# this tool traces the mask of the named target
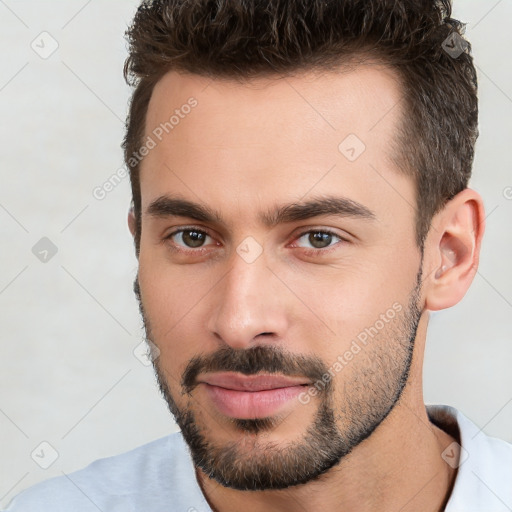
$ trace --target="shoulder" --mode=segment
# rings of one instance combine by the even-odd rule
[[[81,470],[44,481],[24,491],[13,499],[5,512],[70,512],[96,512],[100,510],[107,512],[127,512],[143,510],[149,512],[163,510],[162,504],[176,503],[183,495],[188,495],[188,502],[199,500],[200,511],[202,498],[195,478],[193,466],[186,446],[180,433],[175,433],[119,455],[98,460]]]

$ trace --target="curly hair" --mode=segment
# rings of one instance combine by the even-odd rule
[[[404,111],[395,139],[392,159],[398,170],[414,179],[416,187],[416,243],[422,248],[434,216],[448,200],[467,187],[471,172],[478,127],[477,78],[469,43],[463,38],[464,24],[451,17],[451,0],[145,0],[139,7],[126,34],[130,52],[124,67],[125,80],[134,88],[126,123],[126,132],[123,144],[126,165],[130,172],[136,227],[135,246],[138,255],[141,229],[140,162],[131,158],[143,142],[147,109],[154,86],[167,71],[176,70],[210,77],[244,81],[263,76],[283,76],[304,70],[334,70],[358,56],[370,57],[391,67],[400,81]],[[455,46],[461,49],[456,53],[448,51]]]

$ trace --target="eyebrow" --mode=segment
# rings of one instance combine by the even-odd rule
[[[304,220],[325,215],[336,216],[346,218],[357,218],[365,220],[374,220],[376,217],[375,213],[360,203],[344,197],[330,196],[323,196],[303,202],[296,202],[278,206],[260,215],[259,219],[261,223],[268,227],[273,227],[279,224]],[[177,197],[162,196],[151,202],[146,211],[147,215],[157,218],[164,218],[173,216],[190,218],[201,222],[225,224],[220,213],[208,206]]]

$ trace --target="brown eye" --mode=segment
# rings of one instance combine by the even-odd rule
[[[211,238],[205,232],[193,229],[185,229],[174,232],[168,237],[173,240],[176,244],[182,247],[191,248],[198,248],[203,246],[208,238]]]
[[[321,249],[325,249],[329,248],[344,239],[334,233],[327,231],[315,230],[317,231],[309,231],[302,234],[298,239],[298,241],[302,241],[302,243],[297,245],[306,248]]]
[[[327,247],[331,244],[332,240],[332,235],[328,233],[318,232],[311,232],[308,237],[308,241],[313,247],[318,248],[323,248]]]

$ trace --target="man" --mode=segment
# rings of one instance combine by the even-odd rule
[[[129,31],[130,53],[124,72],[135,86],[124,144],[126,163],[130,167],[133,201],[128,220],[140,265],[135,287],[160,388],[182,432],[29,489],[13,501],[8,511],[319,511],[512,511],[512,445],[488,437],[453,407],[423,405],[422,366],[429,312],[457,305],[469,288],[477,269],[485,216],[481,196],[468,187],[477,132],[476,76],[469,47],[447,1],[331,0],[264,2],[232,0],[182,2],[144,1]]]

